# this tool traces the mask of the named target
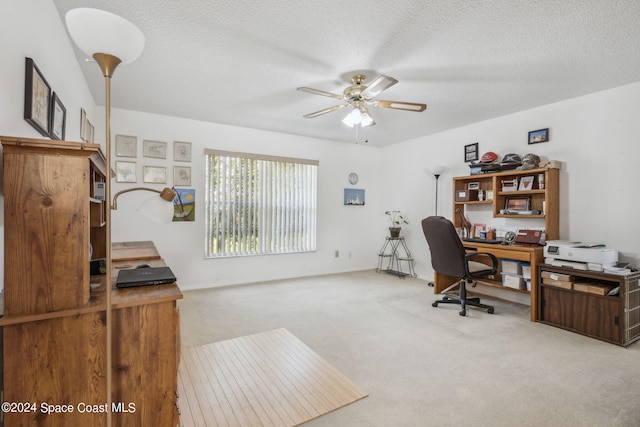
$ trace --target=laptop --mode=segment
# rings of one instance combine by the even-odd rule
[[[162,267],[147,267],[121,270],[119,271],[115,287],[124,288],[151,285],[165,284],[177,282],[175,276],[169,267],[164,266]]]

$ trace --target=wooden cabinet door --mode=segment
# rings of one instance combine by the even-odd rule
[[[542,301],[541,320],[564,328],[573,328],[574,320],[572,314],[574,307],[572,295],[571,293],[560,289],[556,289],[545,286],[541,286],[541,293],[540,297]]]
[[[586,334],[600,338],[604,340],[616,343],[621,343],[621,326],[622,320],[620,317],[620,302],[619,298],[590,296],[589,295],[587,308],[588,314],[588,319],[585,330]]]

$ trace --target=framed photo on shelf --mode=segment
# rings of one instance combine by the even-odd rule
[[[115,139],[116,145],[116,156],[121,157],[137,157],[137,136],[116,135]]]
[[[116,161],[116,182],[125,183],[137,183],[136,168],[136,163],[134,162]]]
[[[191,142],[186,142],[174,141],[174,161],[189,162],[191,161]]]
[[[544,128],[546,129],[535,130],[537,131],[532,131],[528,133],[528,144],[532,144],[541,143],[549,141],[549,128]]]
[[[143,156],[153,158],[166,159],[167,143],[159,141],[143,140]]]
[[[530,210],[530,197],[526,196],[510,196],[505,198],[505,209],[515,211],[526,211]]]
[[[25,92],[24,119],[29,123],[40,133],[46,137],[50,137],[50,120],[51,116],[50,112],[51,104],[51,88],[33,60],[30,58],[26,58],[25,65]]]
[[[475,181],[473,182],[469,182],[468,185],[468,189],[471,190],[479,190],[479,182]]]
[[[191,186],[191,167],[185,166],[174,166],[174,186]]]
[[[473,223],[472,233],[472,237],[475,238],[479,238],[481,237],[480,233],[481,231],[485,231],[486,227],[486,224],[482,224],[476,223],[474,225]]]
[[[478,143],[472,143],[474,144],[469,144],[464,146],[464,148],[465,162],[469,162],[473,161],[478,160]]]
[[[524,176],[520,178],[520,182],[519,184],[518,191],[522,191],[531,190],[533,189],[534,176]]]
[[[143,182],[148,183],[162,183],[162,184],[166,183],[166,167],[154,166],[143,166]]]
[[[57,94],[54,91],[52,96],[51,115],[50,124],[51,128],[50,131],[50,135],[52,139],[63,140],[65,139],[66,117],[66,109]]]

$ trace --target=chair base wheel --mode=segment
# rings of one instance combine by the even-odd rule
[[[487,313],[492,314],[494,314],[494,308],[489,308],[488,310],[487,308]]]
[[[459,312],[460,316],[466,316],[466,310],[462,310]]]
[[[439,303],[436,302],[432,303],[433,308],[434,307],[437,307],[439,305],[437,304]]]

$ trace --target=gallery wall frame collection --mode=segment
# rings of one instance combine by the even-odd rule
[[[137,136],[117,134],[115,138],[115,155],[123,160],[116,160],[116,182],[125,183],[138,183],[137,173],[138,141]],[[142,158],[157,159],[168,159],[168,142],[146,139],[142,139]],[[144,164],[142,168],[142,183],[166,184],[168,180],[167,166],[162,165]],[[183,165],[173,165],[173,186],[191,186],[191,166]],[[191,143],[182,141],[173,141],[173,161],[178,162],[191,162]]]
[[[24,119],[41,134],[52,139],[64,140],[66,127],[66,109],[59,95],[54,92],[41,71],[32,58],[25,57],[25,89],[24,112]]]

